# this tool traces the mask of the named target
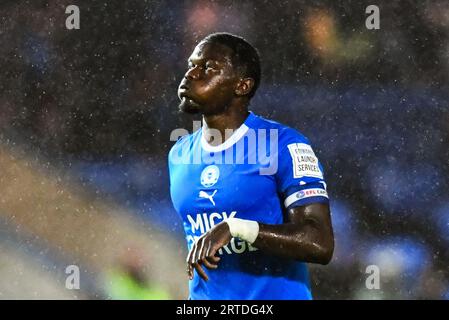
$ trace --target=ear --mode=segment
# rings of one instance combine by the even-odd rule
[[[250,78],[243,78],[242,80],[241,78],[237,85],[235,90],[235,94],[238,96],[243,96],[249,94],[249,93],[252,89],[253,88],[255,83],[254,79]]]

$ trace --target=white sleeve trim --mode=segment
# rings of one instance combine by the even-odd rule
[[[305,199],[307,198],[319,196],[323,197],[328,198],[328,195],[326,190],[319,188],[310,188],[312,189],[307,189],[299,191],[296,192],[287,197],[284,202],[284,205],[286,208],[295,202],[299,200]]]

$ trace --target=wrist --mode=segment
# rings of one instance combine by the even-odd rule
[[[254,221],[241,219],[237,218],[230,218],[225,220],[229,226],[230,232],[232,237],[237,237],[251,244],[255,241],[258,235],[259,231],[259,226],[258,222]]]

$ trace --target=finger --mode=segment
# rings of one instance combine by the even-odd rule
[[[187,261],[187,273],[190,280],[194,279],[193,278],[193,269],[191,261],[192,261],[193,254],[195,253],[197,241],[195,241],[192,246],[187,256],[186,263]]]
[[[210,240],[206,251],[206,256],[209,256],[212,248],[213,246],[212,247],[212,243]]]
[[[206,245],[205,245],[201,255],[201,262],[209,269],[216,269],[218,268],[217,261],[214,259],[209,259],[211,258],[207,256],[211,250],[210,250],[212,246],[211,241],[208,241],[207,247],[206,249]]]
[[[205,244],[204,243],[204,247],[201,254],[200,258],[202,261],[205,260],[205,259],[207,255],[210,250],[211,245],[211,241],[207,241],[207,245]]]
[[[204,246],[205,240],[204,242],[204,238],[200,238],[202,239],[199,239],[197,247],[199,247],[198,248],[195,253],[195,255],[194,262],[200,263],[200,257],[201,257]]]
[[[202,278],[206,281],[208,281],[208,277],[201,265],[198,263],[194,263],[193,265],[197,272],[200,277]]]
[[[193,253],[194,249],[196,243],[194,242],[192,245],[191,249],[190,249],[186,259],[186,261],[188,264],[190,260]]]
[[[202,264],[209,269],[217,269],[219,264],[215,263],[206,257],[205,259],[201,260]]]
[[[209,268],[215,269],[218,268],[218,262],[222,259],[218,256],[215,256],[217,250],[214,246],[210,245],[207,251],[207,255],[206,256],[203,260],[204,265],[208,267]]]
[[[192,254],[190,255],[190,259],[188,261],[189,264],[193,264],[195,262],[195,258],[196,252],[198,249],[198,239],[194,244],[194,246],[192,248]]]
[[[218,246],[211,246],[210,250],[208,252],[207,257],[212,261],[216,263],[221,260],[221,258],[217,256],[216,257],[217,251],[220,249],[216,247]]]
[[[218,263],[221,259],[220,257],[216,256],[209,256],[205,258],[209,261],[209,262],[214,264],[218,264]]]
[[[187,273],[190,280],[194,279],[193,278],[193,270],[191,265],[189,263],[187,266]]]

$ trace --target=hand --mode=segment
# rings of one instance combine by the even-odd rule
[[[208,277],[203,269],[202,265],[206,266],[209,269],[218,269],[218,263],[221,258],[215,255],[220,248],[228,244],[232,238],[228,224],[223,221],[202,235],[193,245],[187,257],[187,272],[190,280],[193,280],[193,268],[197,271],[198,275],[206,281],[208,281]]]

